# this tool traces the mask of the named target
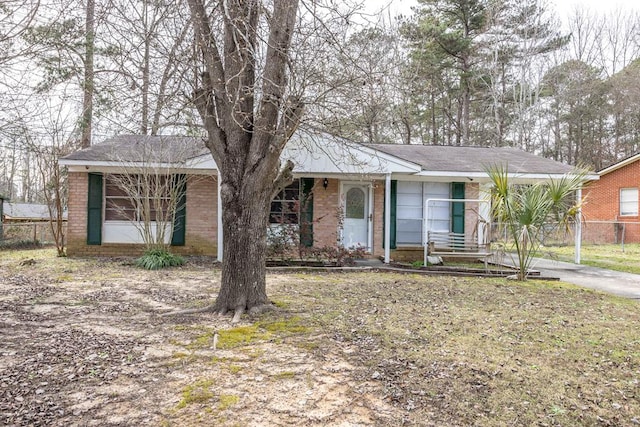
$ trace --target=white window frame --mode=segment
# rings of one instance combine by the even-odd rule
[[[620,188],[619,193],[619,210],[620,216],[628,217],[631,216],[638,216],[638,196],[639,192],[637,187],[633,187],[631,188]]]

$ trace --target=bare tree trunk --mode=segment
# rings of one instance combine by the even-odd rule
[[[94,84],[94,53],[95,39],[94,26],[95,0],[87,0],[86,11],[86,23],[84,70],[83,95],[83,107],[81,123],[82,136],[81,137],[81,147],[84,148],[91,146],[92,121]]]
[[[147,2],[143,2],[143,17],[144,23],[143,27],[145,32],[144,37],[144,51],[143,58],[142,81],[142,88],[141,123],[141,135],[147,135],[149,124],[149,99],[150,77],[150,50],[151,36],[149,28],[148,15],[148,7]]]
[[[438,132],[436,114],[436,108],[437,102],[435,96],[435,91],[431,88],[431,94],[430,98],[431,106],[431,115],[432,137],[432,145],[439,145],[438,136]]]
[[[459,111],[461,114],[461,118],[458,122],[461,128],[458,130],[459,138],[459,143],[456,145],[462,145],[467,146],[470,142],[470,119],[471,97],[471,89],[470,72],[471,68],[468,57],[466,55],[461,62],[461,73],[460,84],[462,92],[460,99],[461,105]],[[465,38],[469,36],[465,34]]]
[[[223,211],[224,260],[222,268],[222,281],[221,288],[214,306],[214,311],[223,314],[228,312],[241,313],[246,309],[263,306],[269,303],[266,292],[266,245],[268,212],[267,207],[271,198],[263,187],[260,193],[255,191],[259,186],[266,187],[255,178],[244,181],[242,192],[236,195],[223,193],[222,201]]]

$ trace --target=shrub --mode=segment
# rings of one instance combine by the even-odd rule
[[[360,246],[353,248],[346,248],[342,246],[335,247],[331,246],[326,246],[322,247],[315,247],[303,248],[302,253],[304,258],[309,258],[314,259],[317,261],[325,261],[340,266],[351,265],[355,265],[355,259],[363,258],[366,253],[366,249]]]
[[[272,259],[277,259],[283,261],[290,261],[299,251],[300,243],[299,226],[292,224],[283,224],[271,224],[267,230],[267,258]]]
[[[156,270],[169,267],[182,265],[186,262],[183,257],[171,253],[165,249],[154,249],[146,251],[140,258],[136,260],[136,266],[149,270]]]

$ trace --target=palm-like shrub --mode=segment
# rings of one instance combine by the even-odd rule
[[[493,218],[497,221],[500,233],[506,236],[512,241],[517,258],[518,280],[525,280],[529,268],[533,259],[541,246],[544,236],[560,227],[570,230],[570,224],[575,221],[579,210],[580,202],[575,200],[575,192],[581,188],[585,175],[585,171],[577,170],[558,179],[524,185],[517,185],[510,182],[507,167],[502,165],[487,168],[487,172],[493,184],[491,209]]]

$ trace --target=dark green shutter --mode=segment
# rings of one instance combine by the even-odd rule
[[[88,173],[88,192],[87,215],[87,245],[101,245],[102,225],[103,188],[103,178],[101,174]]]
[[[171,244],[173,246],[185,246],[186,224],[186,204],[187,200],[186,182],[187,179],[185,175],[174,175],[175,183],[180,186],[179,193],[173,225],[173,230]]]
[[[390,206],[391,204],[390,213],[390,249],[396,249],[396,223],[397,201],[397,181],[392,180],[390,184],[391,188],[390,195]],[[387,211],[383,210],[383,235],[384,237],[384,230],[386,226],[385,222],[386,216],[386,212]],[[385,247],[385,242],[383,237],[383,248]],[[386,202],[385,204],[385,210],[386,208]]]
[[[300,229],[300,236],[301,242],[305,247],[313,247],[313,195],[312,191],[314,186],[315,178],[302,178],[301,180],[300,215],[299,223]]]
[[[453,202],[452,205],[451,217],[452,221],[452,226],[451,231],[455,233],[459,233],[463,234],[465,231],[465,202]],[[465,183],[458,182],[454,182],[452,185],[452,199],[465,199]]]

